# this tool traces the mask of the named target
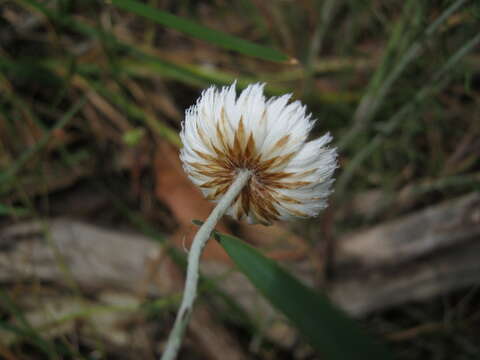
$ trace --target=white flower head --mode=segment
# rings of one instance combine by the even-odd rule
[[[180,155],[185,170],[192,182],[200,188],[207,199],[217,202],[227,190],[240,170],[247,169],[253,174],[234,202],[227,213],[238,220],[245,220],[251,223],[269,224],[276,219],[283,220],[295,217],[314,217],[327,206],[326,200],[331,191],[334,170],[337,166],[336,149],[326,147],[332,138],[328,133],[315,140],[306,141],[315,122],[306,111],[306,107],[298,101],[289,102],[291,94],[266,99],[263,93],[264,84],[253,84],[244,89],[237,98],[235,84],[219,89],[213,86],[203,91],[196,104],[187,110],[180,135],[184,146]]]

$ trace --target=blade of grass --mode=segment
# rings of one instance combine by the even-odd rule
[[[251,246],[240,240],[231,236],[215,232],[214,235],[238,267],[267,299],[292,322],[317,350],[327,358],[332,360],[357,359],[391,359],[389,352],[384,346],[367,336],[354,321],[348,318],[343,312],[339,310],[324,296],[315,292],[301,283],[272,260],[265,257]]]
[[[250,83],[261,80],[257,78],[251,78],[209,69],[204,69],[198,66],[182,64],[175,64],[147,53],[137,47],[122,42],[116,39],[114,35],[105,32],[78,21],[72,17],[66,17],[58,19],[52,11],[33,0],[21,0],[46,16],[63,24],[71,26],[73,30],[78,31],[85,35],[94,37],[102,41],[109,41],[139,60],[124,60],[118,64],[124,71],[126,68],[128,73],[133,75],[138,74],[144,75],[153,72],[155,72],[162,76],[173,79],[198,87],[204,87],[213,83],[221,85],[231,84],[234,80],[238,80],[239,88],[244,88]],[[358,100],[359,94],[350,92],[327,92],[319,94],[313,92],[308,101],[326,103],[350,103]],[[284,88],[270,84],[265,91],[272,95],[280,95],[291,91],[291,88]],[[97,67],[91,64],[78,64],[77,66],[90,73],[95,73]],[[45,64],[52,70],[56,69],[56,61],[47,61]]]
[[[160,24],[176,30],[193,37],[198,38],[227,49],[233,50],[240,53],[270,61],[281,62],[293,61],[289,57],[276,50],[266,47],[226,34],[222,32],[205,27],[194,22],[157,9],[134,0],[111,0],[111,3],[123,9],[154,21]]]
[[[345,195],[345,191],[349,182],[358,168],[383,142],[399,125],[401,121],[407,117],[421,102],[437,93],[441,90],[448,84],[450,71],[460,60],[477,46],[480,42],[480,33],[468,41],[465,45],[449,58],[443,66],[433,76],[431,81],[417,92],[411,101],[406,104],[387,121],[382,128],[382,132],[378,134],[360,151],[356,155],[345,167],[337,182],[335,196],[341,198]]]
[[[315,62],[323,46],[325,36],[330,25],[334,17],[334,10],[339,8],[341,1],[337,0],[326,0],[321,2],[317,1],[318,11],[320,15],[309,47],[304,66],[304,76],[303,93],[306,94],[311,92],[313,80],[313,76],[315,72]]]
[[[55,359],[57,358],[55,354],[52,350],[52,346],[48,342],[41,338],[37,337],[36,333],[32,333],[32,332],[28,330],[8,323],[0,319],[0,329],[13,333],[18,339],[23,339],[34,346],[47,355],[48,358]]]
[[[51,139],[55,131],[59,130],[69,123],[85,103],[85,98],[82,98],[74,104],[64,116],[44,135],[40,141],[22,154],[19,159],[12,164],[3,174],[0,174],[0,184],[7,182],[13,179],[29,159],[30,159],[48,143]],[[9,187],[4,185],[0,192],[4,192],[8,191]]]
[[[44,16],[50,21],[69,28],[70,30],[77,31],[82,34],[96,38],[100,40],[105,41],[116,44],[117,42],[116,38],[111,34],[91,26],[87,25],[64,13],[60,14],[54,10],[35,0],[18,0],[19,3],[22,4],[30,10],[34,10],[40,13]]]
[[[84,78],[83,80],[91,86],[97,92],[108,99],[114,104],[125,111],[130,116],[138,119],[142,121],[156,133],[167,140],[172,144],[178,147],[182,145],[177,131],[158,119],[156,117],[135,104],[120,93],[113,93],[104,87],[100,82],[90,81]]]
[[[155,300],[149,301],[139,304],[118,305],[112,304],[107,305],[99,304],[95,304],[81,305],[79,309],[66,313],[54,314],[53,317],[44,323],[39,324],[35,326],[35,331],[42,332],[63,325],[66,323],[80,319],[84,319],[93,318],[101,314],[114,312],[125,313],[143,311],[152,314],[157,313],[163,310],[173,309],[177,306],[181,299],[181,294],[174,294]]]
[[[0,72],[9,74],[11,76],[21,81],[26,82],[37,81],[46,86],[54,86],[61,83],[61,79],[54,76],[53,72],[52,72],[41,64],[37,59],[20,59],[10,60],[5,57],[0,56]]]
[[[44,353],[48,359],[56,360],[66,358],[61,356],[64,355],[69,358],[80,359],[91,359],[85,357],[68,344],[49,342],[38,336],[39,331],[26,329],[18,326],[13,325],[0,319],[0,329],[13,334],[14,336],[12,343],[23,341],[32,345]]]
[[[4,290],[0,289],[0,305],[18,321],[19,325],[13,325],[3,321],[0,321],[0,327],[6,330],[14,333],[18,336],[24,339],[42,351],[51,359],[57,359],[58,355],[55,350],[54,346],[43,338],[38,332],[33,329],[21,311],[17,307],[9,296]]]
[[[457,0],[444,11],[425,31],[422,37],[413,43],[393,67],[391,71],[386,71],[385,66],[380,66],[377,71],[378,74],[382,73],[386,76],[374,75],[372,79],[373,85],[369,85],[366,93],[357,108],[353,117],[353,126],[348,133],[343,136],[338,145],[339,150],[345,149],[356,136],[362,130],[366,127],[384,101],[392,86],[411,62],[418,57],[423,50],[427,42],[436,32],[443,23],[457,10],[469,0]],[[397,37],[397,32],[392,35]],[[390,56],[388,51],[385,56]]]
[[[230,85],[233,81],[237,81],[238,88],[243,89],[253,82],[262,81],[262,79],[257,77],[247,77],[211,69],[206,69],[199,66],[187,64],[173,64],[161,59],[151,57],[148,59],[145,58],[140,61],[132,61],[128,60],[123,63],[125,70],[132,75],[151,75],[154,73],[187,83],[200,88],[213,84],[222,85]],[[326,103],[347,103],[357,101],[360,96],[356,93],[345,91],[331,91],[320,93],[312,93],[310,99],[313,102]],[[279,96],[292,91],[291,88],[276,85],[274,81],[270,81],[265,90],[267,94]]]
[[[14,207],[6,205],[0,203],[0,216],[5,216],[20,217],[27,216],[31,213],[28,209],[19,207]]]

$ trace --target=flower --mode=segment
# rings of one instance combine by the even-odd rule
[[[207,199],[217,202],[231,185],[239,171],[247,168],[252,174],[248,182],[234,201],[227,213],[238,220],[245,220],[251,223],[271,224],[273,220],[284,220],[294,217],[314,217],[327,206],[326,200],[331,191],[334,170],[337,166],[336,157],[336,149],[326,147],[332,138],[328,133],[315,140],[306,141],[315,122],[306,111],[306,107],[298,101],[289,102],[291,94],[266,99],[263,93],[264,84],[253,84],[244,89],[237,98],[234,84],[220,90],[213,86],[203,91],[196,104],[187,109],[180,136],[183,144],[180,155],[184,169],[193,183],[199,187]]]

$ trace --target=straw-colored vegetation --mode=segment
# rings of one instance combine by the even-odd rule
[[[267,82],[266,93],[270,96],[291,92],[306,104],[317,121],[314,136],[330,131],[339,152],[340,165],[329,208],[317,219],[263,228],[224,220],[216,229],[241,237],[284,265],[310,285],[326,291],[336,303],[358,318],[369,333],[389,344],[396,359],[474,359],[480,352],[478,337],[480,322],[478,285],[480,249],[475,242],[480,234],[480,3],[472,0],[427,1],[319,0],[231,1],[115,0],[0,0],[0,359],[155,359],[161,354],[174,319],[184,279],[185,251],[194,229],[191,219],[205,220],[210,208],[185,176],[178,159],[180,125],[185,111],[206,86],[236,83],[239,89],[253,82]],[[281,318],[270,310],[235,270],[217,242],[207,248],[199,299],[180,359],[324,359]]]

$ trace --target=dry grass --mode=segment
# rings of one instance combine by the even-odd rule
[[[312,245],[321,231],[331,241],[343,233],[390,220],[432,204],[480,189],[480,57],[479,44],[480,6],[474,1],[288,1],[202,2],[150,1],[146,3],[214,29],[277,49],[297,60],[297,64],[265,61],[196,39],[106,3],[98,1],[4,0],[0,2],[0,213],[2,226],[55,216],[78,218],[93,224],[146,232],[147,228],[126,221],[133,218],[155,225],[156,234],[172,235],[183,221],[164,198],[155,195],[158,178],[169,175],[168,171],[158,172],[154,160],[162,146],[180,147],[178,132],[185,108],[192,104],[201,89],[210,84],[227,84],[237,79],[240,88],[253,81],[267,81],[269,95],[291,92],[306,102],[318,121],[318,132],[331,131],[341,151],[341,164],[333,203],[322,224],[318,220],[293,226]],[[69,358],[138,358],[105,324],[121,322],[141,350],[141,358],[154,359],[172,321],[172,304],[158,304],[151,298],[104,299],[76,287],[73,280],[66,285],[20,280],[2,282],[0,309],[0,335],[14,340],[0,341],[0,356],[6,359]],[[376,333],[386,334],[398,359],[473,359],[480,351],[477,340],[479,294],[475,287],[420,303],[407,304],[369,316],[364,323]],[[257,359],[315,359],[302,343],[285,347],[261,339],[262,326],[238,322],[238,317],[220,313],[224,326],[246,352],[253,348]],[[49,299],[54,299],[69,318],[68,326],[53,333],[31,325],[31,315],[47,314]],[[186,343],[184,358],[198,358],[195,336]],[[43,307],[26,304],[20,299],[25,296],[42,300]],[[377,201],[353,206],[375,192]],[[106,316],[101,322],[92,321],[98,313]],[[212,358],[207,348],[203,358]],[[356,212],[368,206],[368,213]],[[318,276],[327,279],[331,274],[327,273]]]

